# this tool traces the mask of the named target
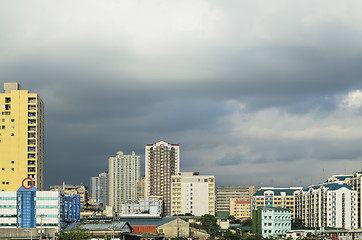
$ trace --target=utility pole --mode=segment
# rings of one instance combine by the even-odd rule
[[[39,215],[41,219],[40,224],[40,230],[41,234],[40,239],[42,239],[43,235],[42,222],[43,217],[47,215],[44,214],[41,214]]]

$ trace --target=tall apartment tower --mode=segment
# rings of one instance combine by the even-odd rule
[[[17,83],[4,83],[4,93],[0,93],[0,104],[1,108],[0,123],[0,191],[18,191],[19,185],[32,186],[32,181],[35,187],[41,191],[43,190],[44,178],[44,107],[43,102],[36,93],[29,93],[28,90],[20,90],[20,85]]]
[[[129,200],[136,200],[136,183],[140,178],[140,156],[134,154],[136,153],[132,151],[132,155],[124,155],[122,151],[118,151],[116,156],[109,158],[109,176],[108,174],[109,182],[109,205],[112,206],[115,212],[121,212],[122,202]]]
[[[151,196],[158,196],[162,197],[164,206],[163,207],[163,213],[167,216],[171,216],[171,176],[177,174],[180,168],[180,161],[179,144],[172,144],[165,141],[161,141],[151,144],[146,144],[145,149],[145,193],[146,197]]]
[[[91,177],[91,198],[95,200],[96,202],[101,204],[102,209],[105,209],[108,204],[108,196],[109,198],[108,189],[108,173],[107,171],[99,174],[98,177]]]

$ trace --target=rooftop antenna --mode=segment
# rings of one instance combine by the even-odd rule
[[[324,182],[326,178],[325,175],[325,170],[326,169],[322,168],[322,178],[323,176],[322,182]]]

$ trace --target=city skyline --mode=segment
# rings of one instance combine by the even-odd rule
[[[89,184],[89,179],[107,169],[108,158],[118,151],[133,152],[141,156],[141,169],[144,169],[144,145],[162,140],[180,145],[180,168],[184,173],[193,171],[215,176],[216,185],[273,186],[305,186],[322,182],[329,176],[362,170],[362,69],[362,31],[359,25],[362,17],[359,13],[362,3],[354,0],[342,3],[337,1],[302,1],[245,2],[189,1],[176,2],[163,0],[141,1],[93,1],[32,2],[21,3],[15,0],[2,2],[0,10],[0,87],[5,82],[17,82],[25,89],[38,94],[44,103],[44,188],[64,182],[74,184]]]

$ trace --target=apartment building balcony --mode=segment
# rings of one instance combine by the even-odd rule
[[[28,98],[28,103],[36,103],[36,98],[30,97],[32,98]]]
[[[36,110],[36,108],[37,110],[36,105],[28,105],[28,110]]]

